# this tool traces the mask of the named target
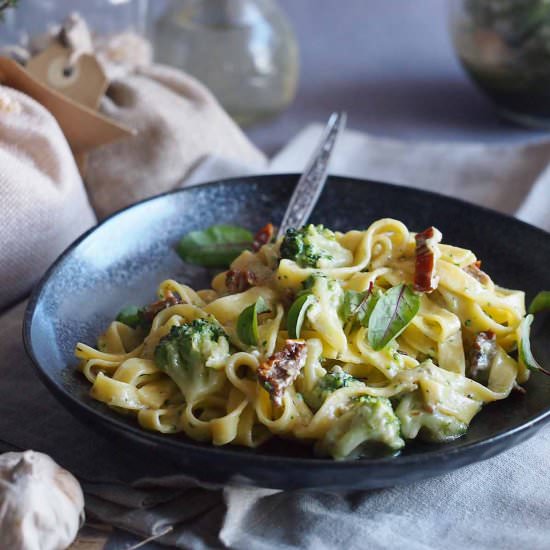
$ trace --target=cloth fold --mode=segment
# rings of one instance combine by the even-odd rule
[[[35,376],[20,339],[24,303],[0,317],[0,441],[0,447],[33,448],[50,454],[84,482],[88,515],[144,537],[161,532],[168,524],[174,529],[158,541],[179,548],[323,549],[342,548],[402,549],[422,550],[439,548],[514,549],[518,547],[542,550],[548,548],[550,476],[546,473],[550,448],[550,427],[543,428],[534,438],[499,456],[440,477],[406,486],[367,492],[278,491],[232,487],[200,487],[182,474],[174,476],[171,461],[151,451],[126,446],[122,441],[106,439],[72,417],[59,405]],[[508,149],[476,145],[408,144],[347,132],[337,147],[332,172],[358,176],[398,181],[460,196],[509,212],[519,211],[524,218],[547,228],[550,193],[545,167],[550,159],[549,142]],[[271,171],[299,171],[314,145],[321,127],[309,127],[273,160]],[[250,173],[249,168],[211,158],[191,172],[190,183]]]
[[[153,63],[151,43],[144,37],[131,31],[104,36],[94,36],[81,16],[73,12],[61,25],[52,27],[49,31],[30,40],[28,51],[21,56],[20,48],[16,48],[14,58],[24,64],[56,42],[69,49],[69,65],[78,64],[83,53],[95,55],[109,82],[109,86],[99,105],[100,113],[136,131],[135,135],[98,147],[89,153],[82,165],[90,201],[98,218],[103,218],[117,210],[150,196],[177,188],[195,167],[208,155],[214,155],[243,163],[258,170],[264,170],[268,159],[255,147],[220,105],[212,93],[199,81],[178,69]],[[16,107],[7,105],[0,94],[0,113]],[[49,130],[57,148],[59,128]],[[46,155],[50,163],[59,157],[59,153]],[[20,116],[19,121],[28,132],[31,128],[25,127],[26,120]],[[70,167],[72,159],[62,163]],[[3,198],[0,188],[0,207]],[[9,51],[4,50],[1,54],[8,55]],[[32,101],[27,97],[26,104]]]
[[[0,210],[2,217],[0,228],[0,310],[26,295],[32,286],[61,251],[80,234],[96,223],[96,218],[90,206],[68,143],[52,115],[42,106],[24,94],[0,85]]]
[[[403,141],[372,136],[368,134],[347,130],[337,143],[331,163],[331,172],[340,175],[370,179],[420,188],[444,194],[513,215],[517,215],[522,220],[550,231],[550,163],[550,141],[546,140],[522,145],[488,145],[480,143],[438,143]],[[323,130],[323,125],[312,124],[299,133],[270,163],[270,172],[301,171],[304,161],[314,148]]]
[[[96,149],[88,157],[86,182],[90,199],[98,216],[102,218],[118,209],[150,196],[177,188],[193,168],[210,154],[241,162],[258,170],[265,169],[266,159],[251,143],[203,85],[192,77],[172,68],[158,65],[137,67],[132,73],[113,80],[100,107],[104,115],[137,130],[137,135]]]

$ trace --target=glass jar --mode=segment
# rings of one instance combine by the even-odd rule
[[[213,93],[233,118],[243,126],[274,115],[287,107],[295,96],[298,73],[298,51],[294,34],[286,18],[274,0],[173,0],[167,12],[157,21],[154,31],[154,50],[156,60],[182,69],[202,81]]]
[[[503,116],[523,125],[550,128],[550,1],[544,0],[453,0],[450,18],[452,36],[460,61],[476,84],[492,99]]]
[[[84,19],[92,32],[96,35],[106,36],[129,31],[142,35],[146,32],[148,0],[25,0],[18,3],[17,7],[6,11],[6,30],[1,39],[2,43],[20,44],[24,46],[28,45],[29,41],[50,31],[64,21],[67,16],[73,12],[78,12]]]

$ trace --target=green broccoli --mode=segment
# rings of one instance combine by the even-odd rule
[[[292,260],[296,262],[301,268],[326,268],[342,266],[351,264],[353,260],[353,255],[351,251],[341,246],[337,241],[334,232],[322,225],[314,225],[310,224],[300,229],[289,228],[281,244],[280,251],[281,258]]]
[[[302,290],[297,294],[300,295],[307,293],[315,294],[317,298],[321,298],[321,294],[331,294],[333,299],[337,296],[338,306],[341,307],[343,298],[343,292],[340,283],[336,280],[319,271],[313,273],[306,279],[302,283]]]
[[[386,398],[363,395],[352,399],[343,414],[335,419],[335,423],[316,444],[315,449],[319,455],[329,455],[336,459],[355,458],[362,456],[373,456],[395,452],[399,450],[404,446],[404,442],[400,435],[400,423],[394,412],[390,401]]]
[[[173,327],[168,335],[161,339],[154,353],[154,360],[157,367],[168,375],[178,386],[182,392],[187,402],[195,401],[205,393],[214,391],[224,384],[224,374],[220,370],[223,366],[229,354],[229,342],[225,333],[215,320],[209,319],[196,319],[190,323]]]
[[[407,439],[413,439],[417,437],[421,440],[435,443],[451,441],[460,437],[467,431],[468,425],[452,416],[436,411],[429,412],[424,405],[421,393],[418,390],[413,393],[409,394],[402,398],[395,412],[401,423],[402,435]]]
[[[137,306],[127,306],[120,310],[116,318],[116,321],[120,322],[132,328],[136,328],[143,325],[143,319],[142,315],[143,309]]]
[[[348,374],[339,366],[334,366],[331,371],[319,379],[311,391],[304,394],[305,401],[312,409],[317,410],[321,407],[329,395],[340,388],[363,385],[361,381]]]

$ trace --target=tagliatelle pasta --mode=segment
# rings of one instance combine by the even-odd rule
[[[499,287],[484,273],[472,251],[440,243],[441,234],[436,230],[425,233],[433,237],[428,246],[397,219],[381,219],[362,232],[333,233],[319,225],[291,231],[282,239],[261,246],[257,252],[245,251],[232,263],[230,270],[215,277],[211,289],[196,291],[171,279],[162,282],[158,290],[159,301],[129,325],[115,320],[99,338],[97,349],[81,343],[75,347],[81,370],[91,384],[91,396],[122,414],[133,414],[144,429],[167,434],[180,433],[199,441],[257,447],[274,435],[310,443],[317,454],[341,458],[397,452],[412,438],[446,442],[462,435],[483,405],[506,398],[518,383],[525,382],[529,373],[522,361],[516,358],[520,324],[525,316],[524,293]],[[417,262],[420,245],[424,256]],[[418,269],[432,269],[419,275]]]

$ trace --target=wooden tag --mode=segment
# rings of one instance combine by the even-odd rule
[[[69,143],[82,171],[84,164],[81,159],[85,153],[97,147],[117,140],[135,135],[135,131],[104,116],[87,106],[78,103],[69,97],[51,88],[38,80],[12,59],[0,56],[0,83],[18,90],[33,98],[49,110],[56,119]]]
[[[29,60],[26,66],[27,72],[43,83],[67,96],[79,104],[84,105],[94,110],[98,108],[100,100],[108,86],[108,81],[101,66],[93,55],[82,53],[72,67],[70,61],[72,51],[57,42],[53,42],[45,50]]]

